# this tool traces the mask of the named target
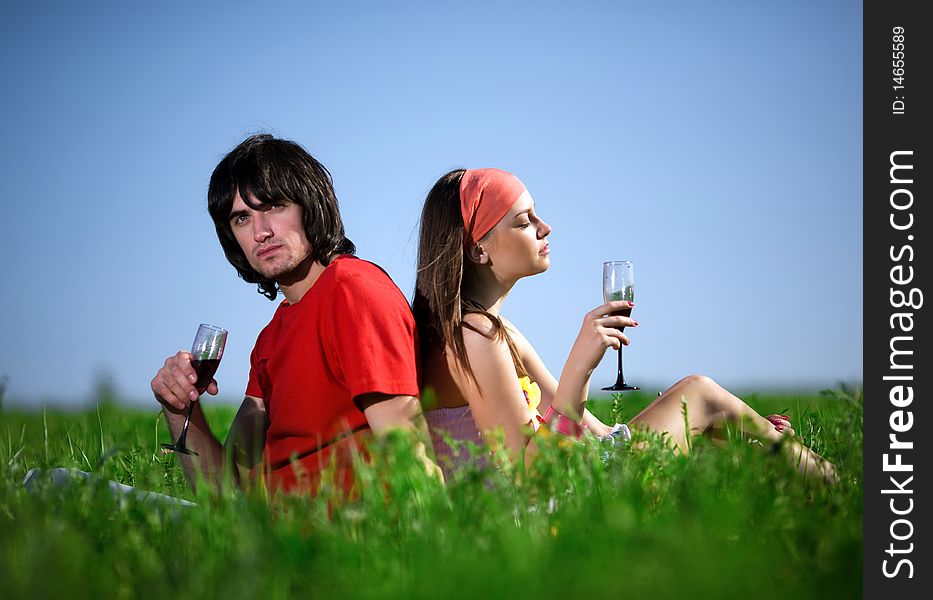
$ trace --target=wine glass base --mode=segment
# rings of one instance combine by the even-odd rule
[[[190,455],[198,456],[198,453],[185,447],[180,447],[174,444],[164,443],[160,445],[162,446],[164,452],[167,451]]]
[[[602,390],[607,391],[636,391],[641,389],[636,386],[632,386],[624,383],[622,384],[615,384],[611,386],[601,388]]]

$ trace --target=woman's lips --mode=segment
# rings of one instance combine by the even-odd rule
[[[544,256],[549,255],[550,251],[549,247],[549,243],[546,243],[544,247],[539,251],[539,255],[540,255]]]

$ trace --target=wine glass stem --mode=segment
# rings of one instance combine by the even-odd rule
[[[182,430],[180,434],[176,443],[176,446],[185,447],[186,437],[190,421],[191,416],[193,411],[194,401],[189,402],[189,406],[183,426]]]
[[[621,345],[618,351],[618,367],[617,382],[624,385],[624,379],[622,361],[622,350]]]

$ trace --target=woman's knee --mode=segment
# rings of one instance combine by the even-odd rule
[[[683,394],[692,404],[697,403],[710,409],[720,412],[728,418],[743,412],[742,402],[723,388],[714,380],[708,376],[700,374],[693,374],[683,378]]]
[[[705,375],[699,374],[691,374],[681,380],[682,385],[699,390],[712,390],[720,387],[713,379]]]

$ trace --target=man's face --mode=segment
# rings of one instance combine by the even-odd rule
[[[274,202],[262,206],[262,210],[254,209],[247,205],[237,191],[230,212],[230,225],[236,239],[252,267],[264,277],[282,284],[301,276],[295,271],[309,259],[312,250],[303,227],[303,210],[300,205],[289,202]]]

